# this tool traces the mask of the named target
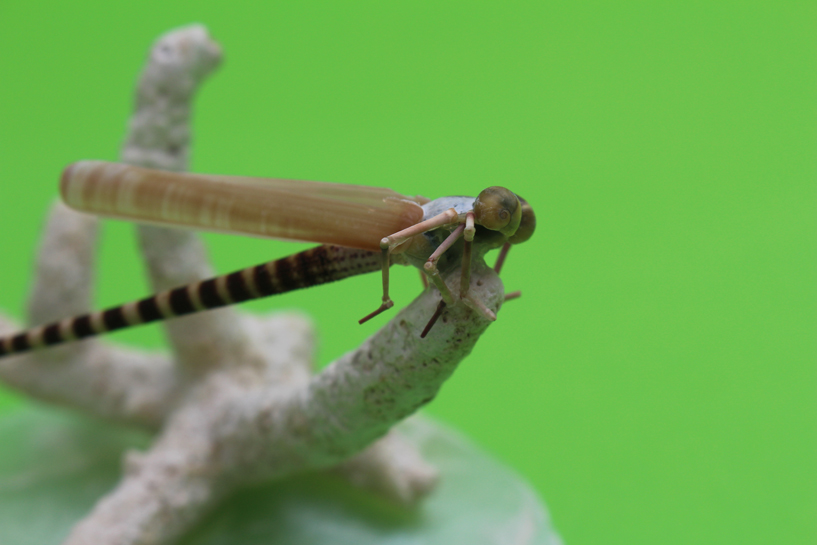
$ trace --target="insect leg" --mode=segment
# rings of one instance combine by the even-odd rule
[[[387,247],[393,250],[395,247],[416,235],[418,235],[445,225],[456,223],[458,219],[458,215],[453,208],[449,209],[437,215],[398,232],[383,238],[380,244],[382,248]]]
[[[391,252],[398,246],[404,242],[415,236],[442,226],[454,223],[459,219],[456,212],[452,207],[438,215],[418,223],[412,226],[393,234],[383,238],[380,243],[382,253],[381,257],[383,284],[383,294],[381,306],[373,312],[361,319],[358,323],[362,324],[392,307],[394,303],[390,298],[388,293],[389,283],[389,269]]]
[[[475,215],[473,211],[469,211],[466,216],[463,257],[461,272],[460,295],[461,299],[467,299],[470,287],[471,258],[472,250],[472,243],[475,232]]]
[[[429,285],[428,277],[422,272],[424,271],[419,271],[420,276],[422,284],[424,289],[427,289]]]
[[[495,313],[486,307],[486,305],[477,297],[470,293],[471,262],[473,233],[473,212],[469,212],[466,217],[466,234],[463,255],[463,261],[461,269],[460,298],[465,305],[479,313],[488,320],[495,321],[496,317]]]
[[[465,239],[461,272],[460,297],[466,305],[493,321],[497,317],[480,300],[469,294],[470,282],[472,243],[475,232],[475,216],[472,210],[466,214],[466,221],[455,230],[435,251],[423,267],[429,276],[441,292],[442,299],[434,313],[421,334],[421,339],[425,337],[436,322],[447,303],[453,303],[453,296],[437,270],[437,263],[441,255],[463,234]]]
[[[434,313],[422,332],[420,337],[424,339],[430,330],[434,325],[438,319],[444,309],[446,305],[445,301],[441,300],[438,305]]]
[[[506,242],[501,249],[494,267],[494,271],[499,274],[503,265],[509,250],[512,244]],[[505,294],[504,300],[507,301],[515,299],[521,297],[521,291],[516,291]]]
[[[491,321],[496,321],[496,314],[485,305],[479,298],[470,295],[461,299],[466,306],[477,312],[487,319]]]
[[[389,291],[389,276],[390,256],[391,248],[383,248],[381,258],[382,277],[383,293],[382,302],[379,308],[358,321],[362,324],[373,318],[386,310],[390,309],[394,304],[388,295]]]
[[[478,299],[471,297],[472,301],[463,297],[464,303],[486,316],[488,319],[495,320],[495,314],[485,307],[485,305]],[[434,313],[428,322],[420,336],[421,338],[425,338],[440,316],[446,305],[445,300],[441,300],[438,305]],[[505,301],[514,299],[521,296],[521,291],[515,291],[505,295]],[[464,278],[464,285],[470,284],[470,272],[467,282]],[[471,244],[466,241],[466,246]],[[464,270],[462,275],[465,276]]]
[[[512,300],[521,297],[521,291],[517,290],[517,291],[506,293],[504,297],[504,301],[507,301]]]
[[[430,279],[439,290],[444,301],[448,304],[453,304],[454,300],[453,295],[439,273],[437,266],[438,261],[442,255],[462,234],[466,225],[460,225],[444,240],[432,254],[424,265],[424,270]]]
[[[509,250],[512,244],[506,242],[501,249],[494,267],[494,271],[499,274],[503,265]]]

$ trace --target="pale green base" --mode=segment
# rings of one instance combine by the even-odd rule
[[[182,542],[186,545],[215,545],[219,544],[332,545],[495,544],[558,545],[562,542],[552,528],[546,510],[531,488],[511,471],[496,462],[458,434],[422,416],[402,423],[399,427],[421,450],[425,458],[441,470],[440,486],[419,508],[409,511],[394,507],[345,483],[339,478],[324,474],[311,474],[241,491],[212,514]],[[87,514],[99,497],[112,488],[119,478],[122,452],[128,448],[146,448],[150,437],[51,408],[27,404],[0,419],[0,507],[0,543],[7,545],[61,544],[75,522]]]

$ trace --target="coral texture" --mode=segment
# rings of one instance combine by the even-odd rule
[[[0,360],[0,380],[31,396],[114,421],[157,431],[149,451],[127,453],[122,481],[75,527],[65,543],[76,545],[171,543],[198,522],[204,514],[237,487],[311,470],[332,468],[356,484],[403,504],[415,503],[432,489],[438,475],[406,441],[389,428],[431,400],[490,323],[464,305],[449,306],[427,339],[418,335],[438,304],[439,292],[430,287],[372,337],[316,375],[312,369],[313,335],[309,323],[297,314],[250,318],[229,307],[164,323],[173,354],[168,356],[117,347],[96,339]],[[195,91],[219,63],[221,51],[200,25],[171,31],[154,44],[137,88],[136,107],[122,152],[124,163],[183,172],[188,167],[190,103]],[[59,203],[52,208],[39,251],[28,315],[29,326],[44,323],[88,311],[92,288],[97,219],[71,211]],[[193,232],[141,225],[138,234],[153,287],[157,291],[213,276],[202,244]],[[503,289],[497,275],[480,260],[473,265],[472,291],[494,311],[503,303]],[[0,317],[0,331],[7,333],[18,329],[9,319]]]

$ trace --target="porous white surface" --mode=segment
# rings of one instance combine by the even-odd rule
[[[0,360],[0,380],[30,395],[116,421],[157,430],[155,441],[148,451],[128,453],[122,480],[74,529],[65,543],[76,545],[173,543],[234,488],[314,469],[333,468],[354,483],[399,503],[413,504],[433,489],[438,474],[407,441],[388,429],[432,399],[489,324],[462,304],[448,308],[425,340],[418,335],[440,300],[437,291],[428,289],[371,338],[315,376],[312,372],[314,338],[309,322],[301,316],[246,317],[229,308],[165,322],[172,353],[168,356],[114,347],[99,339]],[[185,170],[188,159],[190,103],[194,92],[218,63],[222,52],[200,25],[172,31],[156,41],[138,85],[135,112],[122,153],[123,162],[172,170]],[[56,205],[53,209],[41,244],[29,310],[29,324],[40,324],[89,310],[97,220]],[[141,243],[153,287],[158,291],[213,275],[202,246],[194,233],[157,227],[139,227]],[[500,280],[480,259],[472,272],[472,291],[493,310],[498,310],[504,296]],[[0,333],[11,333],[18,327],[0,316]]]

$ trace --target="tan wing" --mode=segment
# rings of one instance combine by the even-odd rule
[[[325,243],[378,251],[380,239],[423,220],[423,212],[416,200],[388,189],[310,181],[174,173],[100,161],[81,161],[70,165],[64,170],[61,181],[61,193],[66,204],[80,211],[143,222],[283,239]]]

